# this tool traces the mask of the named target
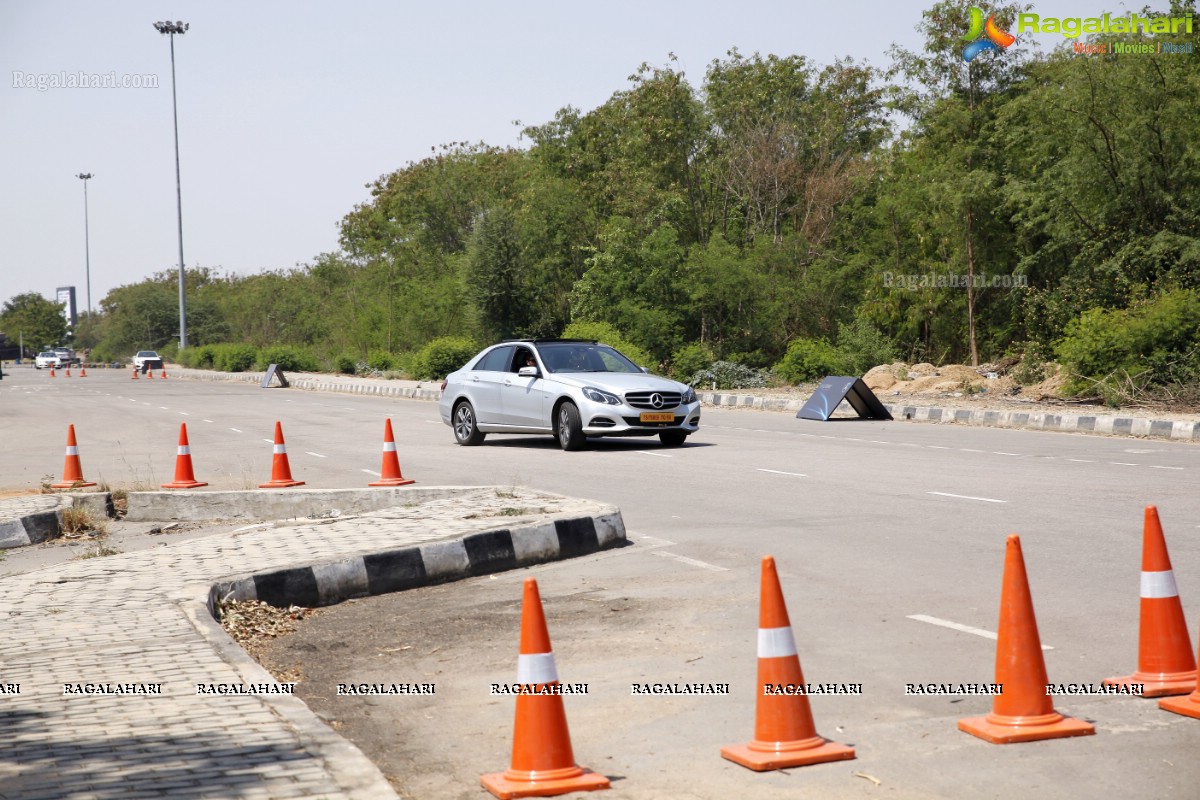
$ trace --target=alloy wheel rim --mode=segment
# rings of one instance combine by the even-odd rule
[[[457,419],[456,432],[460,439],[464,440],[470,437],[473,424],[472,418],[470,412],[465,405],[458,410]]]

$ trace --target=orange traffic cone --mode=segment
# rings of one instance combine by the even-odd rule
[[[1193,691],[1185,697],[1169,697],[1158,701],[1159,707],[1164,710],[1191,717],[1200,719],[1200,678],[1198,678]]]
[[[162,485],[162,488],[184,489],[205,486],[208,482],[199,482],[195,480],[186,427],[186,423],[181,423],[179,436],[174,481]]]
[[[1047,689],[1048,680],[1021,548],[1018,534],[1011,534],[1007,540],[996,654],[995,680],[1003,693],[993,696],[993,711],[985,716],[958,720],[959,729],[992,743],[1001,744],[1095,734],[1094,725],[1068,717],[1055,711]]]
[[[86,367],[85,366],[81,366],[79,378],[80,377],[82,378],[87,377]]]
[[[511,766],[506,772],[481,775],[481,785],[501,800],[512,798],[551,796],[573,792],[598,790],[611,788],[608,779],[576,764],[573,753],[561,695],[556,692],[559,682],[537,584],[535,578],[525,578],[524,587],[517,681],[533,693],[517,695]]]
[[[1192,652],[1189,633],[1182,608],[1156,507],[1152,505],[1145,508],[1142,559],[1138,667],[1132,675],[1104,679],[1104,685],[1124,685],[1139,684],[1143,686],[1142,696],[1149,697],[1188,694],[1197,684],[1196,661]]]
[[[152,379],[154,378],[153,371],[152,369],[148,368],[147,367],[146,372],[147,378]]]
[[[367,486],[400,486],[414,483],[415,480],[403,478],[398,460],[391,422],[389,418],[386,421],[381,472],[382,476],[379,481],[371,482]]]
[[[262,484],[258,488],[279,488],[302,485],[304,481],[297,481],[292,479],[290,468],[280,422],[276,421],[275,428],[272,470],[272,478],[268,483]]]
[[[161,374],[161,379],[165,379],[167,378],[167,374],[164,366],[162,369]]]
[[[756,688],[756,715],[754,739],[745,744],[722,747],[720,754],[725,758],[757,772],[856,758],[854,748],[825,739],[816,733],[808,698],[804,691],[805,683],[773,557],[765,556],[762,561],[761,578],[760,617],[758,633],[758,668]],[[768,694],[769,689],[782,685],[792,687],[781,692]]]
[[[65,377],[69,378],[70,376],[71,378],[70,366],[68,365],[65,370]]]
[[[132,378],[133,380],[137,380],[139,379],[138,370],[135,365],[132,371]]]
[[[49,370],[50,368],[50,373],[49,377],[54,378],[56,377],[55,369],[54,365],[50,365]]]
[[[69,425],[62,481],[60,483],[52,484],[50,488],[75,488],[95,486],[96,482],[88,482],[84,480],[77,448],[74,425]]]

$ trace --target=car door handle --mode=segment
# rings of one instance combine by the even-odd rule
[[[474,382],[477,382],[481,379],[477,376],[472,376],[471,380]]]

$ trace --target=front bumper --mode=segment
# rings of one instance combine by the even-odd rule
[[[580,409],[584,434],[588,436],[652,436],[667,431],[682,431],[689,434],[699,431],[701,411],[699,402],[680,406],[657,413],[672,413],[671,421],[644,422],[640,419],[642,411],[623,404],[617,406],[588,402]]]

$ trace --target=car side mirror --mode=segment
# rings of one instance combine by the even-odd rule
[[[523,377],[537,377],[539,373],[537,366],[524,366],[519,369],[519,375]]]
[[[642,373],[649,374],[650,371],[648,367],[642,366],[640,367],[639,367]]]

